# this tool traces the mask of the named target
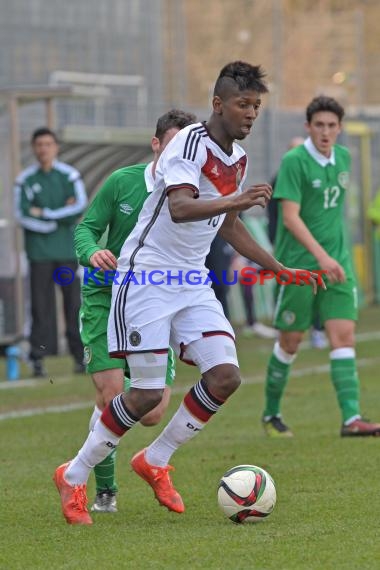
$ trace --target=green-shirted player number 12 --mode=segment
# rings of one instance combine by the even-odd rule
[[[326,188],[324,191],[324,209],[333,208],[337,207],[337,202],[340,194],[340,190],[339,186],[334,186],[330,188]]]

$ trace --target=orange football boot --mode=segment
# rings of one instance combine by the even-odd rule
[[[61,497],[62,512],[68,524],[73,524],[92,525],[92,520],[87,509],[87,504],[86,485],[71,485],[65,480],[64,475],[69,463],[65,463],[56,469],[53,479]]]
[[[185,509],[183,501],[180,495],[174,488],[168,472],[175,469],[169,465],[162,467],[151,465],[145,460],[145,448],[133,456],[131,464],[133,470],[152,487],[156,498],[161,505],[165,506],[170,510],[179,513],[183,513]]]

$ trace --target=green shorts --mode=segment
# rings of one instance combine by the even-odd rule
[[[326,283],[327,289],[324,290],[319,287],[316,295],[314,295],[311,286],[282,285],[278,287],[276,305],[274,319],[274,325],[277,329],[287,331],[306,331],[318,316],[322,324],[331,319],[338,319],[357,320],[358,314],[357,285],[353,277],[349,276],[344,283],[338,283],[334,284]]]
[[[87,372],[91,374],[105,370],[114,369],[125,369],[126,376],[129,376],[129,370],[125,359],[111,358],[108,353],[107,332],[108,319],[111,305],[111,291],[99,289],[99,290],[89,295],[84,295],[80,311],[80,329],[81,339],[84,346],[84,361],[86,365]],[[170,386],[174,383],[176,362],[174,352],[169,346],[168,359],[168,364],[166,378],[166,385]]]

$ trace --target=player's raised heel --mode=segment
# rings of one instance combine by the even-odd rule
[[[179,513],[183,513],[185,509],[181,496],[174,488],[168,472],[174,470],[173,466],[159,467],[148,464],[145,458],[145,448],[133,456],[131,462],[131,466],[134,471],[152,487],[156,498],[161,505],[165,506],[171,511]]]
[[[54,474],[53,479],[60,495],[61,499],[62,512],[68,524],[92,525],[92,520],[87,509],[86,485],[71,485],[65,480],[64,475],[69,463],[65,463],[57,468]]]
[[[341,429],[341,437],[356,437],[375,436],[380,437],[380,423],[373,423],[363,419],[357,419],[352,422],[348,425],[343,425]]]

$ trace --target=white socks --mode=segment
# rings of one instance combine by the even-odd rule
[[[95,405],[92,415],[89,422],[89,431],[93,431],[96,421],[99,419],[102,413],[102,411]]]
[[[145,455],[146,460],[149,464],[163,467],[167,465],[173,453],[177,450],[179,446],[193,438],[206,424],[192,416],[182,403],[173,417],[165,428],[157,438],[147,449]]]
[[[87,439],[75,458],[70,463],[64,475],[65,480],[71,485],[77,485],[86,484],[90,473],[93,468],[110,454],[113,449],[118,445],[120,438],[108,430],[100,420],[97,420],[93,429],[89,434]]]
[[[277,340],[274,345],[273,353],[277,360],[284,364],[292,364],[295,359],[297,355],[297,354],[292,355],[288,353],[281,348],[280,344]]]

